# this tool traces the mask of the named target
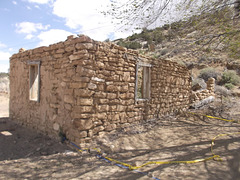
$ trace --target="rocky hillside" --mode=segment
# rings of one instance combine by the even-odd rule
[[[180,21],[150,30],[144,28],[140,34],[135,34],[125,39],[119,39],[113,42],[119,45],[129,48],[138,50],[140,53],[157,58],[161,58],[177,62],[188,67],[192,72],[194,80],[198,82],[202,80],[202,76],[212,76],[217,80],[217,84],[225,87],[234,91],[238,91],[240,82],[240,24],[240,17],[234,17],[231,10],[227,8],[213,14],[204,14],[192,17],[186,21]],[[223,75],[228,77],[224,79]]]

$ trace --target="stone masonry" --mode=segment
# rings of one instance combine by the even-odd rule
[[[30,50],[22,50],[10,58],[10,118],[45,133],[56,137],[59,132],[65,133],[68,139],[77,143],[88,142],[95,136],[104,131],[111,131],[127,123],[149,119],[157,118],[162,115],[187,108],[191,102],[191,80],[189,71],[184,67],[174,62],[163,60],[158,60],[142,56],[135,51],[131,50],[109,43],[95,41],[86,36],[82,35],[78,37],[69,36],[66,41],[57,43],[46,47],[41,47]],[[146,99],[136,99],[136,68],[139,63],[151,64],[150,70],[151,72],[150,79],[150,98]],[[38,82],[39,90],[39,94],[34,94],[38,99],[30,100],[30,88],[33,77],[29,77],[32,71],[36,73],[36,69],[31,69],[31,64],[37,64],[39,80]]]
[[[213,78],[209,78],[207,82],[206,81],[207,87],[206,89],[195,92],[192,92],[191,101],[193,103],[195,103],[207,98],[210,96],[214,96],[215,95],[214,90],[215,92],[215,79]]]

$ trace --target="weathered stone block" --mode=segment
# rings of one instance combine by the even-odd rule
[[[108,85],[106,88],[106,90],[110,92],[114,92],[118,91],[118,87],[114,85]]]
[[[73,122],[73,124],[77,129],[82,130],[87,130],[91,129],[93,125],[92,120],[87,119],[89,120],[74,119]]]
[[[94,41],[89,37],[84,35],[77,35],[80,37],[75,40],[78,42],[85,42],[90,43]]]
[[[55,53],[60,54],[62,54],[66,51],[63,49],[59,49],[55,51],[57,52]]]
[[[125,81],[129,82],[131,79],[130,80],[131,75],[130,77],[130,72],[124,72],[123,75],[123,81]]]
[[[81,97],[77,99],[77,105],[81,105],[92,106],[93,104],[93,99],[85,98],[81,98]]]
[[[109,105],[99,105],[95,108],[99,111],[97,112],[108,112],[109,110]]]
[[[99,132],[103,131],[105,128],[103,126],[99,126],[93,129],[93,134],[97,134]]]
[[[80,59],[80,56],[78,55],[70,55],[69,58],[70,61],[76,60]]]
[[[115,99],[117,96],[117,94],[113,93],[108,93],[107,95],[107,99]]]
[[[86,88],[87,87],[87,83],[79,82],[77,83],[70,83],[70,88]]]
[[[86,97],[91,97],[94,93],[95,92],[87,89],[74,89],[74,94],[75,96]]]
[[[117,105],[117,111],[121,111],[119,112],[124,111],[125,111],[126,107],[126,106],[121,105]]]
[[[117,125],[116,127],[116,124],[110,124],[106,126],[105,129],[107,131],[111,131],[115,129],[116,129]]]
[[[99,113],[95,114],[95,117],[100,120],[102,120],[106,119],[107,115],[107,113]]]
[[[73,108],[73,112],[71,113],[90,113],[92,110],[92,106],[74,106]]]
[[[53,124],[53,128],[55,131],[59,131],[60,127],[61,126],[57,123],[55,123]]]
[[[94,50],[94,44],[92,43],[77,43],[75,47],[77,48],[75,49],[81,49]]]
[[[90,78],[88,77],[74,76],[72,78],[73,81],[88,82],[90,81]]]
[[[65,51],[68,52],[74,51],[75,49],[74,45],[70,45],[66,47],[65,46]]]
[[[125,85],[120,87],[120,92],[127,92],[129,90],[128,85]]]
[[[74,104],[74,97],[70,95],[64,95],[64,98],[63,99],[65,103]]]
[[[87,131],[82,131],[79,133],[79,137],[82,138],[87,137],[88,134]]]
[[[70,104],[66,104],[64,105],[65,109],[66,109],[70,111],[72,109],[72,105]]]
[[[97,85],[93,83],[89,83],[88,85],[88,89],[95,90],[93,89],[97,89]]]
[[[101,104],[105,104],[109,103],[109,99],[99,99],[99,103]]]

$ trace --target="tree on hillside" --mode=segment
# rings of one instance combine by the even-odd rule
[[[218,11],[226,7],[234,7],[236,15],[239,15],[240,9],[240,0],[132,0],[128,1],[116,0],[112,0],[111,7],[104,13],[110,15],[114,18],[119,19],[122,24],[130,26],[134,26],[138,28],[146,28],[154,26],[154,22],[157,26],[162,25],[167,22],[167,23],[190,17],[194,15],[197,15],[205,13],[213,13]]]
[[[135,28],[142,29],[159,27],[165,24],[171,24],[170,27],[174,36],[180,28],[184,31],[189,31],[189,28],[197,31],[198,35],[196,38],[195,43],[197,43],[206,49],[212,49],[212,45],[216,47],[224,43],[234,57],[240,58],[240,45],[239,41],[240,35],[239,15],[240,9],[240,0],[130,0],[126,1],[120,0],[112,0],[111,8],[105,13],[119,20],[120,24],[127,29]],[[184,22],[178,24],[174,22]]]

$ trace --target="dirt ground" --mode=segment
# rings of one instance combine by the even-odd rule
[[[213,148],[214,153],[221,156],[222,160],[221,162],[213,160],[191,164],[179,164],[149,165],[141,168],[136,171],[131,171],[125,168],[118,167],[114,163],[110,163],[96,157],[96,152],[91,150],[90,154],[86,152],[77,152],[70,144],[51,139],[34,131],[18,125],[11,121],[7,117],[8,98],[0,95],[0,179],[97,179],[138,179],[142,180],[149,179],[159,179],[163,180],[182,179],[207,179],[216,180],[223,179],[236,180],[240,179],[240,134],[233,134],[226,136],[216,138]],[[103,134],[95,140],[90,146],[99,148],[107,156],[132,165],[140,165],[149,161],[168,161],[191,160],[211,157],[211,140],[220,133],[235,133],[240,131],[240,124],[207,118],[202,116],[196,116],[189,114],[167,115],[158,120],[150,120],[146,122],[132,124],[107,134]],[[234,119],[239,120],[240,110],[240,98],[229,98],[222,106],[219,101],[198,110],[190,110],[194,112],[199,112],[229,119]]]

